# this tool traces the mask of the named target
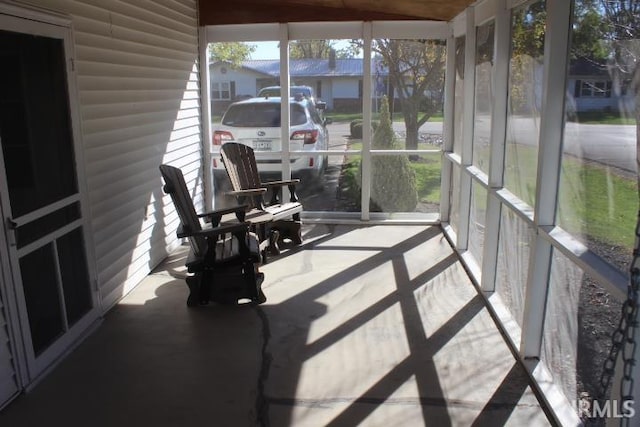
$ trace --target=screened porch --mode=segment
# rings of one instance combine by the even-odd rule
[[[0,423],[17,427],[49,424],[75,426],[151,425],[158,426],[193,425],[327,426],[378,425],[544,426],[554,424],[525,371],[501,336],[483,297],[474,286],[439,226],[357,225],[305,225],[303,247],[290,248],[261,268],[267,278],[263,286],[268,302],[258,306],[186,308],[185,261],[187,245],[175,252],[107,315],[102,326],[28,394],[15,401],[0,416]]]
[[[639,53],[640,6],[637,1],[489,0],[474,2],[391,2],[367,9],[360,1],[285,0],[270,6],[254,1],[226,3],[187,0],[96,2],[33,1],[54,11],[12,2],[0,6],[3,32],[57,39],[62,95],[69,113],[69,181],[77,192],[46,207],[11,217],[10,193],[18,188],[29,202],[29,180],[0,182],[0,208],[7,221],[1,232],[0,335],[0,371],[0,425],[136,425],[396,425],[578,425],[592,421],[640,423],[633,405],[640,383],[634,367],[637,311],[621,321],[622,308],[637,305],[637,289],[629,288],[638,207]],[[184,263],[187,249],[174,235],[179,222],[157,171],[162,162],[182,168],[197,209],[206,210],[230,204],[219,151],[224,142],[245,138],[273,179],[299,177],[304,244],[289,246],[263,266],[267,303],[257,306],[187,308]],[[83,235],[72,245],[86,261],[83,281],[74,292],[86,295],[80,321],[67,319],[60,261],[49,261],[52,291],[48,298],[25,294],[23,282],[41,283],[26,257],[45,247],[47,257],[58,259],[57,236],[47,230],[25,249],[11,240],[17,231],[68,206],[80,212],[60,228],[64,233],[81,224]],[[315,129],[297,129],[291,113],[295,97],[281,96],[279,124],[245,137],[246,127],[224,118],[228,106],[236,102],[253,102],[260,89],[274,85],[284,94],[297,85],[310,87],[326,107],[310,114]],[[35,341],[34,318],[46,326],[49,315],[62,319],[41,344]],[[28,159],[31,148],[47,164],[46,152],[17,144],[22,150],[3,150],[4,159]],[[306,45],[328,48],[317,55],[304,53]],[[612,337],[627,339],[612,353]],[[224,53],[240,47],[240,57]]]

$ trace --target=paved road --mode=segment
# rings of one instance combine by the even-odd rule
[[[568,122],[566,126],[564,140],[564,149],[566,153],[632,172],[636,172],[636,125],[617,125],[583,124]],[[524,144],[536,146],[538,133],[537,128],[540,122],[529,119],[521,118],[514,118],[509,130],[510,138]],[[488,139],[488,120],[480,120],[478,128],[480,135]]]
[[[580,157],[633,172],[637,171],[636,148],[636,125],[618,125],[584,124],[570,122],[566,125],[564,141],[564,152]],[[522,144],[533,145],[537,144],[539,122],[526,118],[514,118],[509,129],[510,137]],[[434,122],[429,122],[421,127],[419,132],[442,135],[442,123]],[[335,135],[348,135],[349,131],[348,123],[336,123],[329,126],[332,140]],[[479,135],[489,140],[489,121],[480,119],[477,123],[477,131]],[[393,127],[396,132],[404,132],[404,122],[394,122]],[[332,130],[335,125],[336,131]]]
[[[565,138],[565,152],[629,171],[636,172],[636,126],[608,125],[593,125],[573,123],[567,123]],[[335,150],[337,154],[328,156],[328,164],[323,181],[319,186],[312,187],[304,186],[299,193],[305,204],[305,209],[311,211],[335,211],[336,196],[339,176],[344,157],[341,152],[346,149],[350,131],[348,122],[340,122],[328,125],[330,136],[329,150]],[[537,124],[528,119],[515,119],[510,129],[511,137],[523,144],[533,145],[537,144]],[[419,130],[424,133],[442,135],[442,123],[437,123],[428,122]],[[480,120],[478,128],[480,134],[488,138],[488,124]],[[404,132],[404,124],[400,122],[394,122],[394,131],[399,132]]]
[[[603,125],[568,123],[566,128],[565,139],[565,151],[574,155],[597,161],[604,164],[618,167],[631,172],[637,172],[637,160],[636,147],[637,143],[636,126],[628,125]]]
[[[346,145],[346,141],[350,134],[349,122],[340,122],[336,123],[333,123],[327,126],[330,134],[330,149],[343,149]],[[427,122],[420,128],[420,132],[441,135],[442,133],[442,122]],[[405,127],[403,122],[394,122],[393,127],[396,132],[404,132]]]
[[[577,156],[630,171],[636,171],[636,125],[616,125],[582,124],[570,122],[566,126],[564,142],[564,148],[566,152]],[[517,118],[512,121],[509,131],[511,138],[523,144],[534,145],[538,143],[537,138],[538,133],[537,129],[538,123],[529,119]],[[343,150],[346,146],[346,139],[349,135],[349,123],[335,123],[328,126],[330,134],[331,145],[330,149]],[[442,123],[435,123],[429,122],[421,127],[420,132],[434,134],[442,134]],[[488,127],[486,122],[480,120],[478,130],[480,135],[488,138]],[[404,132],[404,124],[400,122],[394,122],[393,126],[396,132]]]

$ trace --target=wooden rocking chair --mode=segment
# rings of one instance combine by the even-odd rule
[[[160,171],[165,182],[164,191],[170,195],[180,219],[181,224],[177,231],[178,238],[188,238],[191,248],[186,264],[188,272],[192,274],[185,279],[190,291],[187,301],[187,306],[205,305],[211,301],[223,304],[237,304],[239,300],[248,299],[255,303],[262,304],[266,299],[261,289],[265,274],[258,272],[258,265],[261,259],[258,239],[255,234],[249,232],[250,224],[242,222],[219,225],[223,215],[235,213],[242,216],[247,206],[241,206],[218,210],[198,215],[196,212],[182,173],[180,169],[167,165],[160,165]],[[211,223],[211,227],[203,228],[200,218]]]
[[[296,193],[296,185],[301,181],[297,179],[263,182],[260,178],[253,149],[246,145],[234,142],[226,142],[221,147],[221,156],[231,184],[232,190],[226,194],[236,197],[238,203],[247,205],[252,209],[272,214],[273,218],[271,222],[267,224],[269,236],[269,248],[271,252],[276,254],[280,253],[278,241],[288,237],[294,244],[302,244],[300,215],[303,209],[302,205],[298,200]],[[289,189],[290,197],[288,202],[282,201],[282,189],[285,185]],[[266,200],[270,193],[270,199]]]

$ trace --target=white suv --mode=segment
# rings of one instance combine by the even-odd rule
[[[314,105],[318,110],[322,110],[326,109],[326,103],[316,98],[313,89],[309,86],[290,86],[290,96],[295,97],[299,95],[311,100]],[[278,97],[281,96],[281,90],[280,86],[269,86],[261,89],[258,93],[257,97],[269,97],[274,96]]]
[[[256,159],[260,175],[272,175],[280,180],[282,168],[281,137],[281,97],[266,97],[248,99],[231,104],[223,116],[219,126],[214,127],[212,152],[214,177],[217,183],[226,178],[226,172],[219,156],[220,146],[226,142],[235,141],[252,147],[256,153]],[[309,155],[291,154],[291,170],[293,176],[318,182],[326,166],[326,155],[314,154],[315,150],[328,150],[329,136],[326,128],[327,120],[322,118],[311,101],[302,97],[290,98],[290,151],[309,151]]]

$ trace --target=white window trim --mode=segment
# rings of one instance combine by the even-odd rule
[[[211,82],[211,99],[214,101],[226,101],[231,100],[231,81],[225,80],[227,81]],[[219,96],[215,98],[214,93],[217,92]],[[224,92],[228,93],[226,97],[222,96]],[[223,85],[227,85],[227,89],[224,89]]]
[[[604,99],[611,98],[612,92],[613,82],[608,79],[580,79],[580,89],[579,98],[583,98]],[[597,85],[601,83],[604,84],[604,90],[597,89]],[[584,92],[588,92],[588,94],[584,94]]]

